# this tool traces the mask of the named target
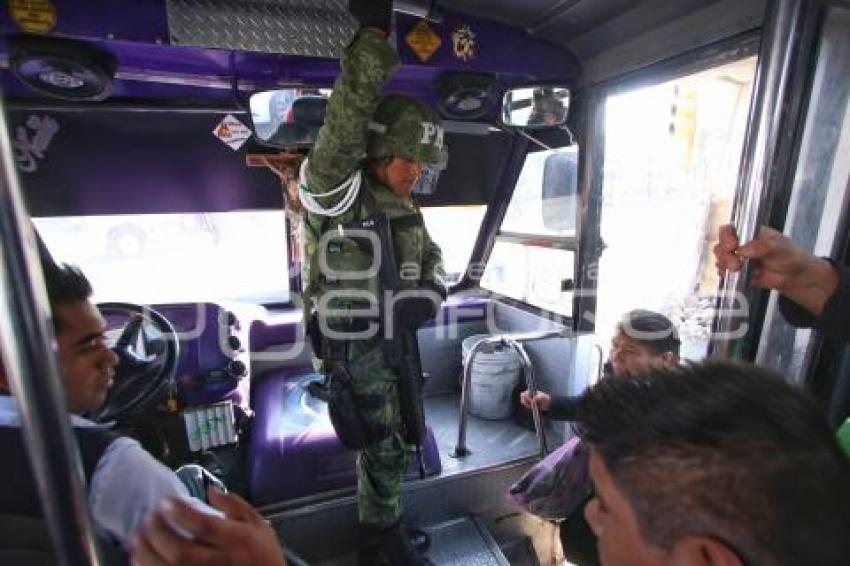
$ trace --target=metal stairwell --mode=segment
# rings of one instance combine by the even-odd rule
[[[510,564],[489,530],[480,520],[473,517],[465,517],[451,520],[424,529],[431,535],[431,547],[427,555],[437,566],[506,566]]]
[[[536,461],[533,456],[525,459],[446,478],[432,478],[405,484],[405,522],[425,529],[433,537],[429,557],[437,564],[474,564],[478,565],[537,564],[535,559],[509,562],[499,547],[499,543],[514,545],[527,537],[537,526],[530,517],[519,514],[505,495],[510,485]],[[356,503],[353,494],[266,515],[284,543],[296,554],[310,564],[320,566],[340,566],[355,565],[358,539]]]

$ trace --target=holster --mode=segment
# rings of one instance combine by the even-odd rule
[[[383,427],[370,426],[367,420],[363,418],[362,411],[371,399],[358,398],[353,385],[353,377],[347,366],[346,341],[333,340],[323,337],[314,318],[307,327],[317,352],[321,352],[326,376],[325,385],[311,384],[310,391],[313,395],[327,402],[330,420],[335,431],[342,444],[351,450],[360,450],[375,442],[379,442],[388,436],[391,431]]]
[[[342,444],[351,450],[361,450],[367,446],[373,441],[369,429],[361,415],[352,384],[352,378],[344,363],[331,362],[328,374],[328,395],[327,400],[330,420],[335,431]]]

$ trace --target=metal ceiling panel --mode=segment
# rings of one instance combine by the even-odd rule
[[[549,13],[553,8],[566,2],[572,2],[576,0],[437,0],[438,5],[456,12],[489,19],[500,22],[527,28],[533,26]]]
[[[543,37],[564,44],[574,37],[590,30],[623,12],[627,11],[640,4],[643,0],[597,0],[589,1],[583,1],[567,3],[549,13],[547,17],[536,25],[531,31]]]
[[[439,7],[525,27],[532,35],[565,47],[577,57],[583,68],[584,81],[591,84],[757,28],[762,24],[766,0],[624,0],[438,0]]]
[[[168,20],[172,44],[273,53],[286,53],[292,55],[338,58],[357,25],[347,11],[345,0],[265,0],[249,2],[233,2],[229,0],[168,0]]]
[[[679,0],[672,2],[668,0],[648,0],[632,4],[629,8],[612,14],[592,27],[587,27],[585,33],[576,33],[567,42],[572,51],[582,59],[587,59],[613,46],[627,41],[651,30],[700,11],[711,4],[715,4],[719,0]],[[547,33],[542,33],[543,38]]]
[[[584,83],[595,84],[702,47],[710,45],[758,28],[763,20],[767,0],[749,0],[743,3],[738,0],[720,0],[698,10],[693,10],[688,14],[659,26],[648,28],[638,35],[624,40],[589,58],[582,58]]]

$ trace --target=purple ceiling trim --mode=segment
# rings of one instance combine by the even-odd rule
[[[530,36],[523,29],[461,15],[448,13],[440,24],[426,24],[440,37],[441,43],[436,52],[423,64],[406,42],[407,35],[419,23],[419,19],[407,16],[400,16],[397,21],[398,48],[405,65],[436,67],[440,70],[454,70],[501,73],[540,78],[559,78],[563,80],[574,80],[578,75],[579,66],[575,57],[561,47]],[[465,43],[466,49],[455,50],[455,37],[471,40]]]
[[[137,0],[123,3],[118,10],[116,0],[89,0],[85,3],[56,0],[57,23],[53,33],[94,38],[93,43],[113,53],[119,61],[118,77],[115,82],[113,100],[124,98],[232,100],[231,88],[226,87],[235,75],[243,92],[268,89],[285,84],[308,84],[318,86],[330,86],[338,73],[339,66],[337,60],[168,45],[156,41],[168,36],[164,0]],[[436,98],[432,86],[437,75],[447,69],[495,73],[502,84],[513,84],[543,79],[572,83],[578,76],[579,65],[572,55],[558,46],[529,36],[524,30],[496,23],[448,13],[441,24],[428,24],[440,38],[441,45],[426,63],[422,63],[407,44],[406,36],[420,20],[400,14],[398,20],[397,41],[403,64],[387,90],[413,94],[431,102]],[[33,98],[33,92],[8,77],[8,70],[3,70],[0,84],[6,94]],[[453,37],[462,30],[470,39],[467,61],[456,54]],[[0,13],[0,30],[5,33],[21,31],[10,19],[8,10]],[[214,87],[200,87],[177,83],[197,84],[200,80],[214,83]],[[0,42],[2,53],[8,51],[5,43]],[[108,14],[100,18],[91,14]],[[138,80],[147,77],[154,82]]]

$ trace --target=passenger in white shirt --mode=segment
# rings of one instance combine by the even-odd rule
[[[72,426],[80,448],[87,484],[90,509],[95,524],[101,534],[128,549],[132,533],[140,526],[148,512],[169,496],[189,500],[189,492],[177,475],[144,450],[137,441],[110,432],[107,427],[78,416],[96,410],[102,406],[113,380],[117,357],[107,346],[104,335],[105,321],[90,299],[92,289],[86,277],[75,267],[46,264],[44,272],[53,315],[59,366]],[[6,461],[4,468],[4,481],[0,483],[0,513],[41,518],[42,512],[35,483],[26,458],[18,457]],[[20,434],[20,417],[4,370],[0,365],[0,454],[23,454],[25,449]],[[208,507],[200,500],[192,500],[192,504],[202,509]]]

